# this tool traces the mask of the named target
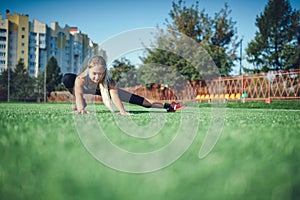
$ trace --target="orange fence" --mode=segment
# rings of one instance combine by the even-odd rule
[[[279,71],[271,71],[267,73],[246,75],[230,77],[221,77],[209,81],[205,81],[205,87],[203,82],[197,83],[187,84],[183,90],[179,92],[175,92],[172,88],[166,88],[154,87],[150,90],[147,90],[144,86],[139,86],[131,88],[127,88],[127,90],[153,100],[209,100],[239,100],[239,99],[252,101],[259,100],[271,101],[272,100],[300,99],[300,70],[295,70],[287,72]]]
[[[149,90],[144,86],[137,86],[129,88],[123,88],[126,90],[144,97],[151,100],[160,101],[173,101],[179,100],[192,101],[196,100],[200,101],[223,100],[237,100],[248,101],[263,100],[267,102],[274,100],[283,100],[294,99],[300,100],[300,70],[297,70],[289,72],[279,72],[271,71],[267,73],[261,74],[244,75],[232,77],[221,77],[209,81],[203,82],[187,84],[179,91],[163,85],[155,84]],[[50,101],[74,101],[73,97],[67,92],[53,92],[51,95]],[[95,101],[102,101],[101,97],[96,97]],[[86,97],[90,99],[94,97]]]

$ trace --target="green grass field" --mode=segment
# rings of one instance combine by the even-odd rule
[[[113,169],[97,161],[86,149],[80,139],[74,121],[74,116],[71,110],[72,104],[48,104],[0,103],[0,199],[6,200],[23,199],[63,200],[70,199],[98,199],[131,200],[150,199],[161,200],[170,199],[174,200],[193,199],[300,199],[300,110],[296,106],[294,110],[288,109],[261,109],[227,108],[223,131],[217,143],[209,154],[203,159],[199,159],[198,153],[210,124],[212,109],[208,107],[199,107],[199,127],[193,143],[181,157],[169,166],[154,172],[138,174],[122,172]],[[125,134],[116,126],[113,115],[107,111],[103,105],[97,104],[96,112],[84,117],[96,117],[107,136],[115,144],[130,151],[150,151],[165,145],[172,139],[181,118],[181,112],[173,113],[168,113],[151,110],[156,116],[165,116],[164,127],[160,133],[149,139],[132,138]],[[148,110],[140,107],[130,106],[132,116],[127,118],[139,126],[147,126],[150,119]]]

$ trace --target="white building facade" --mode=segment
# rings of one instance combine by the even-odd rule
[[[11,14],[7,9],[5,20],[0,14],[0,73],[6,69],[10,68],[13,69],[19,61],[23,62],[30,76],[36,77],[45,70],[48,61],[52,56],[56,58],[62,74],[67,73],[78,73],[81,67],[82,62],[86,57],[91,55],[98,48],[98,44],[94,43],[88,36],[87,34],[83,34],[77,27],[70,27],[67,25],[62,29],[57,22],[53,22],[49,26],[37,20],[29,21],[29,15]]]

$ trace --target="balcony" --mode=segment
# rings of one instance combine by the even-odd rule
[[[0,32],[0,37],[5,37],[6,39],[7,36],[5,32]]]
[[[41,43],[43,44],[39,44],[39,48],[42,49],[46,49],[47,45],[46,47],[46,43]]]

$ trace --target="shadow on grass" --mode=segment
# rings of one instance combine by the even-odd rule
[[[138,111],[140,110],[136,110],[132,111],[127,111],[131,114],[138,114],[153,113],[168,113],[164,110],[160,110],[156,111],[151,110],[147,111],[143,110]],[[107,114],[111,113],[110,111],[106,110],[102,110],[100,111],[96,111],[96,114]],[[114,113],[116,114],[119,112]]]
[[[154,111],[155,110],[150,110],[148,111],[129,111],[129,113],[134,114],[138,114],[153,113],[168,113],[164,110],[160,110]]]

